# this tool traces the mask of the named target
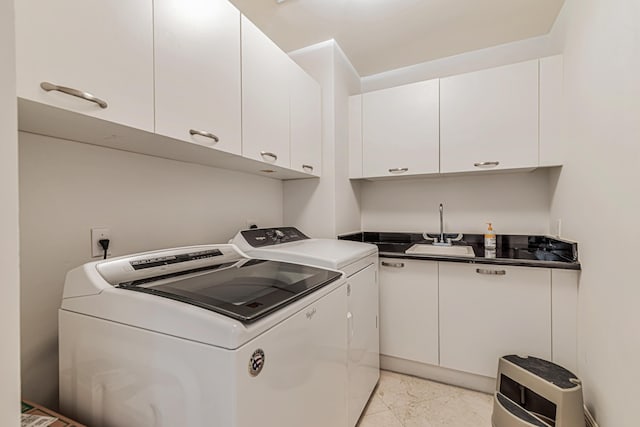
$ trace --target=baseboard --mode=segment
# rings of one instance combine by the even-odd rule
[[[496,378],[487,377],[458,371],[441,367],[393,357],[389,356],[381,355],[380,360],[381,369],[414,376],[443,383],[486,393],[494,393],[496,386]]]

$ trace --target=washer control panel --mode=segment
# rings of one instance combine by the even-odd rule
[[[294,227],[282,227],[280,228],[268,228],[252,229],[241,231],[241,234],[248,244],[255,248],[270,246],[308,239],[310,238]]]

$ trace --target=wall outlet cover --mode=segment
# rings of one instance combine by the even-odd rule
[[[104,251],[100,244],[99,245],[99,240],[104,239],[110,239],[110,244],[106,255],[110,256],[111,254],[113,242],[111,240],[111,234],[108,228],[101,227],[91,228],[91,256],[95,258],[96,257],[104,257]]]

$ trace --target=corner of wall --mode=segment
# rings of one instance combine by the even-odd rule
[[[352,184],[348,178],[348,98],[350,93],[360,93],[360,76],[335,40],[331,40],[289,53],[293,59],[320,83],[322,90],[323,116],[322,130],[323,176],[317,180],[289,181],[284,183],[284,224],[297,226],[313,237],[334,237],[344,231],[353,231],[360,228],[359,186]]]
[[[0,343],[0,376],[2,383],[0,390],[0,425],[11,427],[19,425],[20,403],[20,310],[19,253],[18,226],[18,156],[15,56],[14,1],[2,1],[0,5],[0,50],[2,57],[0,64],[0,135],[0,192],[3,207],[0,211],[0,228],[2,235],[0,242],[0,271],[2,271],[2,297],[0,301]]]

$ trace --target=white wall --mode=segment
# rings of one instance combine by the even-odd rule
[[[112,234],[113,256],[161,248],[204,243],[225,243],[241,228],[245,228],[246,219],[256,220],[260,226],[278,226],[282,224],[282,182],[273,179],[141,155],[25,133],[19,135],[20,157],[20,178],[22,349],[23,396],[57,408],[57,309],[60,303],[66,271],[90,260],[90,228],[94,226],[110,227]]]
[[[367,92],[430,79],[464,73],[524,61],[541,57],[554,55],[562,52],[562,46],[567,18],[566,13],[561,11],[550,33],[546,35],[455,55],[373,75],[362,78],[362,86],[363,92]]]
[[[0,0],[0,81],[0,200],[2,204],[0,211],[0,291],[0,392],[0,425],[10,427],[18,426],[20,409],[19,310],[18,213],[18,160],[15,70],[13,0]]]
[[[640,186],[640,25],[640,3],[636,0],[566,0],[565,11],[569,16],[564,50],[565,92],[567,98],[570,150],[571,155],[560,173],[552,177],[551,218],[562,218],[564,234],[579,241],[582,266],[579,306],[579,372],[585,385],[586,400],[602,427],[630,427],[640,425],[636,402],[640,373],[637,362],[640,351],[640,290],[637,266],[636,244],[640,239]]]
[[[292,180],[284,183],[284,223],[289,226],[295,226],[311,237],[320,238],[330,238],[334,236],[336,226],[335,211],[335,141],[334,84],[335,86],[333,42],[329,41],[315,45],[300,51],[290,53],[291,58],[316,80],[320,84],[322,92],[322,177],[318,179],[298,180]]]
[[[445,230],[452,232],[473,233],[483,233],[486,228],[486,222],[492,222],[497,233],[502,234],[549,234],[549,175],[547,170],[541,169],[533,172],[511,173],[403,180],[365,181],[362,185],[362,230],[370,231],[439,232],[439,204],[444,203]]]
[[[360,182],[349,180],[349,119],[348,115],[349,107],[349,96],[361,92],[360,78],[346,56],[337,43],[334,45],[335,71],[335,117],[335,178],[336,222],[335,235],[361,230],[360,199]]]
[[[311,237],[322,238],[333,238],[342,233],[360,230],[359,191],[358,183],[353,183],[348,180],[348,95],[360,92],[360,82],[359,77],[337,44],[332,40],[290,53],[291,57],[314,78],[319,82],[322,88],[322,178],[310,180],[293,180],[284,182],[284,223],[299,228]]]

